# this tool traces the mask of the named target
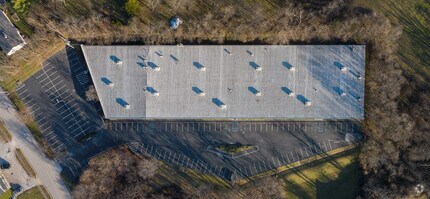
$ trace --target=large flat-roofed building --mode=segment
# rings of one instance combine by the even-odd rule
[[[155,46],[82,46],[85,58],[106,118],[111,119],[204,119],[211,118],[216,119],[245,118],[266,119],[363,119],[364,111],[365,45],[359,45],[184,45],[157,45]]]

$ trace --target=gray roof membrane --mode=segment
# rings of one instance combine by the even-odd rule
[[[83,51],[106,118],[111,119],[142,119],[146,118],[165,119],[247,118],[316,119],[364,119],[364,103],[365,45],[194,45],[177,46],[171,45],[159,45],[157,46],[82,46]]]

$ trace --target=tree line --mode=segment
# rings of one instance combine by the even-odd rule
[[[114,22],[122,15],[124,7],[117,7],[113,0],[85,0],[67,1],[65,4],[55,0],[40,0],[39,3],[32,4],[28,11],[28,22],[37,31],[31,39],[35,42],[28,45],[22,53],[31,54],[37,47],[34,43],[49,41],[49,35],[61,34],[69,39],[89,44],[108,44],[134,42],[149,44],[171,44],[182,42],[204,43],[208,41],[221,44],[227,41],[272,44],[366,44],[365,117],[363,128],[368,138],[362,147],[360,162],[363,175],[362,198],[395,198],[413,195],[416,184],[421,184],[430,189],[430,136],[429,91],[428,87],[405,75],[401,68],[402,61],[396,56],[398,40],[402,33],[401,28],[389,21],[383,16],[368,9],[353,6],[353,0],[277,0],[248,3],[242,1],[226,0],[219,1],[193,0],[158,1],[154,0],[139,1],[139,8],[135,9],[136,3],[130,3],[133,14],[121,25]],[[177,31],[170,30],[167,24],[169,17],[179,15],[185,21]],[[7,65],[7,70],[13,70],[13,66]],[[145,180],[141,177],[133,180]]]

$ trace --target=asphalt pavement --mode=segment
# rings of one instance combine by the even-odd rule
[[[35,171],[37,175],[35,179],[37,184],[43,184],[52,198],[56,198],[61,199],[66,198],[71,198],[71,195],[63,183],[60,177],[61,167],[53,161],[47,158],[41,151],[36,141],[26,126],[21,120],[18,115],[17,110],[13,107],[12,103],[6,94],[0,88],[0,119],[4,122],[6,127],[12,135],[12,142],[14,142],[17,148],[20,148]]]
[[[171,164],[187,167],[229,179],[236,177],[241,178],[256,174],[293,162],[324,153],[349,144],[345,139],[347,134],[360,134],[359,124],[352,121],[309,121],[305,122],[291,121],[188,121],[184,120],[120,121],[105,122],[102,118],[103,113],[98,104],[85,101],[85,91],[92,83],[82,55],[75,49],[68,47],[44,61],[42,69],[18,87],[17,92],[38,125],[44,138],[55,152],[56,160],[61,166],[64,175],[76,180],[86,166],[90,158],[99,153],[122,144],[128,144],[134,150],[149,154],[161,160]],[[233,144],[236,143],[252,145],[253,149],[237,156],[229,157],[214,151],[213,147],[219,144]]]

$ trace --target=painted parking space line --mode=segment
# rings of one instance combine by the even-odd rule
[[[55,91],[56,90],[56,86],[64,81],[62,79],[58,82],[54,84],[55,83],[51,81],[49,77],[48,78],[49,82],[41,86],[43,88],[47,88],[45,87],[49,86],[49,88],[45,90],[47,91],[52,89],[53,87]]]
[[[23,103],[27,106],[29,106],[30,103],[34,101],[33,100],[32,98],[26,102]]]
[[[70,105],[66,103],[64,103],[64,104],[57,108],[57,111],[63,110],[64,108],[66,109],[58,114],[61,115],[62,115],[67,111],[72,108],[76,108],[74,107],[77,106],[77,103],[75,103],[71,105]]]
[[[64,84],[64,85],[58,88],[58,90],[60,90],[66,87],[66,84]],[[52,88],[45,90],[48,91],[54,87],[50,87]],[[69,90],[68,88],[67,90]]]
[[[54,68],[50,68],[48,70],[44,70],[44,72],[43,72],[38,76],[36,78],[37,80],[43,76],[47,75],[46,74],[45,71],[51,71],[50,70]],[[44,68],[48,68],[48,67],[50,64],[49,62],[48,64],[43,66],[42,69]]]
[[[21,96],[29,91],[28,90],[28,89],[21,90],[24,88],[20,88],[22,89],[17,89],[16,91],[19,96]]]
[[[42,127],[49,123],[49,121],[46,121],[46,122],[39,126],[40,127]]]
[[[43,84],[43,82],[44,82],[53,76],[56,75],[57,71],[53,71],[52,73],[48,75],[48,74],[45,73],[43,74],[44,78],[40,80],[39,81],[38,79],[39,83]]]
[[[21,100],[23,100],[23,101],[32,96],[30,95],[32,94],[28,94],[24,96],[23,95],[27,92],[23,92],[23,93],[17,95],[20,96]]]

